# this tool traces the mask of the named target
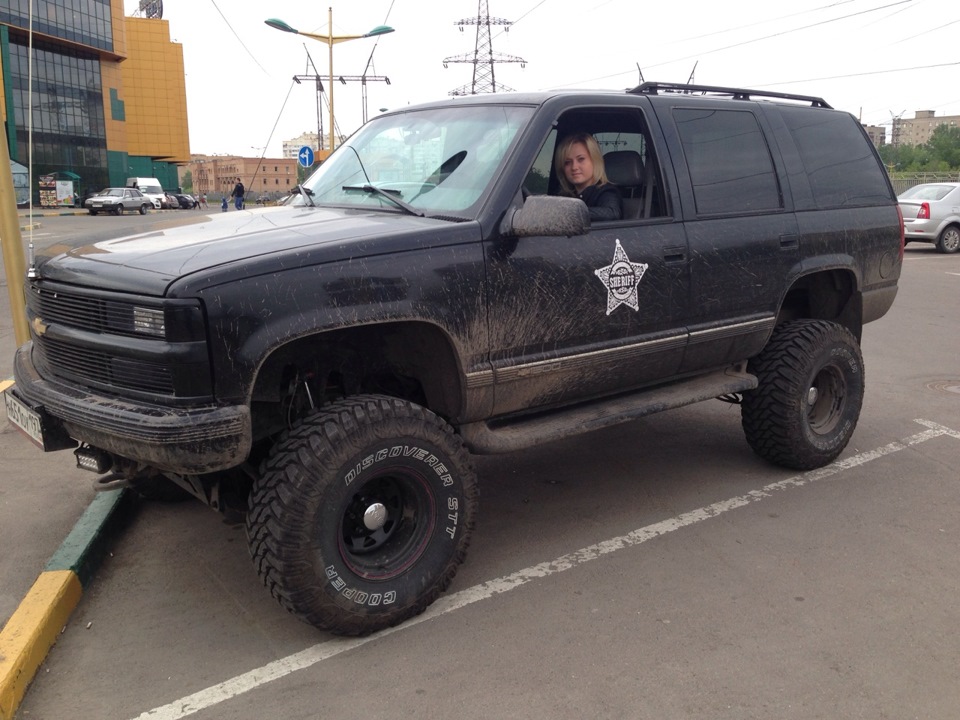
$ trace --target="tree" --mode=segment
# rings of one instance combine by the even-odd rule
[[[181,181],[181,186],[184,193],[191,194],[193,193],[192,171],[188,170],[182,175]]]
[[[946,163],[948,169],[960,168],[960,127],[940,125],[933,132],[927,145],[936,158]]]
[[[879,150],[882,160],[891,171],[911,173],[922,172],[940,172],[960,170],[960,128],[941,125],[934,130],[928,143],[921,145],[902,145],[895,147],[891,145],[884,145]]]

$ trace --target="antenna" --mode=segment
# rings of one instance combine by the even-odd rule
[[[462,33],[464,25],[477,25],[475,52],[444,58],[443,63],[445,68],[451,63],[470,63],[474,66],[472,83],[450,91],[451,96],[487,93],[495,93],[499,91],[509,92],[514,90],[502,84],[498,86],[495,79],[494,63],[519,63],[523,69],[527,62],[520,57],[493,52],[490,31],[491,25],[503,25],[507,33],[512,22],[501,18],[493,18],[489,16],[487,0],[479,0],[477,17],[464,19],[456,22]]]
[[[695,84],[694,81],[695,71],[699,61],[696,61],[692,69],[687,82],[690,85]]]

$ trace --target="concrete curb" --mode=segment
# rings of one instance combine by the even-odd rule
[[[23,600],[0,632],[0,720],[12,720],[30,684],[65,625],[105,555],[108,540],[127,518],[132,507],[134,494],[125,488],[98,494],[85,511]]]

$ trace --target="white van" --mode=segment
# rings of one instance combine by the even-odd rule
[[[137,188],[146,196],[150,199],[155,209],[160,209],[165,194],[158,179],[146,177],[131,177],[126,179],[126,186]]]

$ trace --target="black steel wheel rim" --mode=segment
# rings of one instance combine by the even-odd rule
[[[828,365],[821,369],[813,379],[808,396],[807,420],[810,428],[816,435],[826,435],[835,430],[842,418],[847,390],[846,380],[840,368],[834,365]]]
[[[418,560],[425,551],[435,526],[435,503],[432,491],[422,475],[405,469],[381,473],[357,487],[343,505],[338,531],[338,541],[340,556],[352,572],[368,580],[387,580],[401,574]],[[368,526],[367,513],[371,508],[382,508],[384,515],[383,522]]]

